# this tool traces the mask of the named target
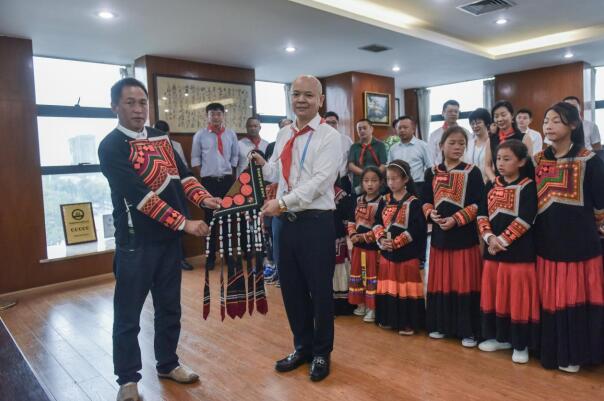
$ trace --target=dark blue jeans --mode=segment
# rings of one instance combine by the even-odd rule
[[[151,292],[155,311],[154,326],[155,331],[154,348],[158,373],[168,373],[180,364],[176,352],[180,331],[181,304],[180,306],[182,246],[180,238],[167,242],[148,244],[139,244],[132,238],[129,244],[116,246],[114,262],[114,270],[116,281],[114,301],[113,348],[114,372],[118,377],[117,383],[121,385],[130,382],[138,382],[141,378],[140,371],[142,367],[140,349],[137,336],[140,330],[140,318],[142,307],[149,292]]]

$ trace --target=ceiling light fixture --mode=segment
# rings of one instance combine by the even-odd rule
[[[564,58],[569,59],[574,57],[574,54],[570,51],[569,51],[564,54]]]
[[[97,14],[98,17],[103,19],[107,19],[107,20],[116,18],[116,14],[115,14],[112,12],[105,10],[101,10],[103,11],[99,11]]]
[[[289,46],[285,48],[285,51],[289,53],[292,53],[296,51],[296,48],[292,46]]]
[[[392,66],[392,71],[394,72],[398,72],[400,71],[400,67],[398,66],[394,66],[393,68]]]
[[[509,21],[505,18],[500,18],[496,20],[496,24],[501,25],[503,25],[507,23]]]

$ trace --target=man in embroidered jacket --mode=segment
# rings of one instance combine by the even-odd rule
[[[114,301],[113,348],[114,370],[120,386],[117,400],[138,400],[137,383],[140,379],[141,359],[138,339],[140,314],[147,295],[151,291],[155,312],[155,339],[154,344],[158,375],[182,382],[197,381],[199,376],[179,364],[176,351],[180,330],[180,295],[181,271],[179,263],[182,257],[181,238],[183,232],[198,236],[208,235],[208,226],[202,221],[189,220],[185,198],[199,207],[217,208],[220,200],[211,196],[191,174],[179,158],[174,156],[174,151],[167,135],[161,131],[145,126],[148,115],[148,96],[145,87],[132,77],[116,82],[111,91],[112,110],[118,115],[118,126],[103,139],[98,150],[101,170],[109,182],[113,206],[116,247],[114,262],[114,271],[116,282]]]

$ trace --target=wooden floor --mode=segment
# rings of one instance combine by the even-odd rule
[[[140,340],[143,359],[143,378],[139,386],[145,400],[199,401],[262,400],[272,401],[301,400],[333,401],[354,400],[598,400],[604,399],[604,368],[585,368],[577,375],[543,370],[536,360],[522,366],[511,363],[511,352],[506,351],[490,354],[462,348],[457,340],[429,340],[424,334],[406,338],[363,322],[357,317],[340,317],[336,319],[336,337],[331,376],[321,383],[310,383],[306,366],[288,374],[278,374],[273,369],[274,361],[292,351],[291,339],[279,289],[268,286],[269,312],[267,316],[247,316],[242,320],[220,322],[217,300],[214,296],[210,320],[202,321],[202,269],[183,274],[183,315],[179,354],[183,362],[196,370],[202,379],[200,384],[180,385],[167,381],[159,381],[155,374],[153,350],[153,308],[149,298],[142,315]],[[111,338],[113,281],[21,299],[17,306],[0,314],[43,384],[56,401],[114,400],[118,388],[113,375]],[[212,276],[214,288],[218,285],[215,271]]]

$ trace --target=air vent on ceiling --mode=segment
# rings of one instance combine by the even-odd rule
[[[379,53],[384,51],[391,50],[391,48],[382,45],[374,44],[373,44],[361,47],[358,48],[361,50],[367,51],[375,53]]]
[[[513,1],[507,0],[483,0],[456,7],[462,11],[466,12],[475,16],[479,16],[488,13],[501,10],[507,9],[512,7],[516,5]]]

